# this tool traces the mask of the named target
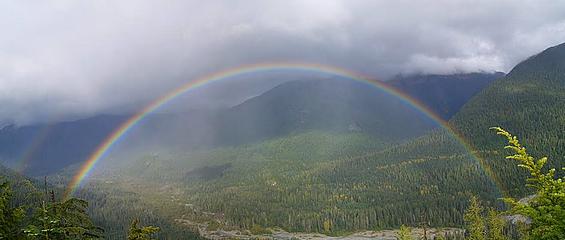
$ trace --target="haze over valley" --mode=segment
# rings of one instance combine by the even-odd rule
[[[116,2],[49,1],[40,3],[9,1],[0,3],[0,25],[4,26],[0,41],[0,177],[0,239],[486,239],[565,239],[565,95],[565,23],[564,4],[557,1],[440,1],[436,2],[330,1],[157,2],[128,0]]]

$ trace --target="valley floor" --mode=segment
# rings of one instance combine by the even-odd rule
[[[262,239],[285,240],[297,239],[310,240],[320,240],[324,239],[337,240],[360,240],[365,239],[388,240],[396,240],[398,235],[398,230],[365,231],[355,233],[343,236],[330,236],[319,233],[288,232],[281,229],[273,229],[271,234],[253,234],[248,231],[238,231],[234,230],[228,231],[219,229],[217,230],[210,231],[205,224],[196,224],[190,221],[181,219],[176,219],[175,221],[190,228],[197,228],[200,235],[207,239],[221,240],[222,239]],[[430,239],[433,239],[438,236],[462,236],[464,233],[464,229],[456,228],[430,228],[426,229],[420,228],[413,228],[411,232],[413,237],[416,239],[421,239],[425,236]]]

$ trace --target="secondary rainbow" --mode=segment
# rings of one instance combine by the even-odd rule
[[[20,173],[24,173],[24,172],[28,166],[29,162],[36,154],[39,149],[40,149],[47,139],[54,125],[54,124],[49,122],[34,136],[33,140],[26,149],[26,150],[21,156],[18,161],[18,163],[15,170]]]
[[[64,198],[72,196],[97,163],[102,159],[115,143],[125,135],[131,129],[146,116],[157,109],[178,96],[191,90],[210,83],[246,74],[270,71],[281,71],[285,70],[313,72],[342,77],[356,81],[367,83],[387,93],[400,99],[409,106],[424,114],[452,134],[467,150],[474,157],[501,192],[504,193],[496,176],[487,164],[476,153],[462,137],[450,127],[448,123],[441,118],[418,101],[407,95],[387,85],[383,82],[372,79],[361,74],[337,67],[311,63],[295,63],[277,62],[275,63],[264,63],[245,65],[210,74],[189,82],[171,91],[152,102],[120,125],[104,140],[90,156],[71,180],[65,193]]]

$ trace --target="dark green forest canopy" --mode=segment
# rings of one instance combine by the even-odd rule
[[[500,149],[504,143],[492,135],[487,128],[499,125],[518,134],[533,155],[549,155],[549,167],[560,167],[564,161],[565,149],[565,44],[549,49],[521,63],[506,76],[497,80],[477,95],[456,114],[450,122],[455,131],[468,140],[474,150],[470,151],[449,131],[441,129],[434,130],[423,136],[397,144],[359,131],[333,131],[313,130],[294,132],[265,141],[185,153],[151,154],[133,161],[125,168],[109,171],[106,179],[94,179],[76,194],[90,203],[89,212],[96,224],[104,228],[110,238],[124,237],[133,218],[139,218],[142,222],[161,227],[162,231],[159,236],[172,237],[190,234],[190,230],[174,223],[178,219],[211,224],[228,229],[255,229],[259,227],[279,227],[291,231],[304,231],[337,234],[368,229],[396,228],[403,224],[414,226],[424,223],[433,226],[463,226],[463,212],[471,195],[478,195],[487,206],[501,207],[500,198],[504,192],[519,198],[532,192],[522,184],[527,173],[513,163],[499,160],[505,155]],[[489,176],[484,168],[492,169],[495,176]],[[32,182],[16,181],[16,186],[23,183],[33,186]],[[478,161],[474,155],[479,155],[485,162]]]
[[[511,195],[524,196],[526,190],[520,183],[525,176],[525,172],[510,163],[505,162],[501,164],[493,160],[498,156],[494,153],[501,145],[500,141],[493,139],[489,132],[484,130],[485,126],[500,126],[512,132],[517,132],[526,146],[532,146],[529,150],[534,155],[547,155],[550,160],[548,166],[560,169],[565,164],[565,45],[561,44],[546,50],[517,65],[507,76],[496,81],[490,86],[477,95],[461,109],[460,113],[454,116],[451,123],[473,146],[496,172],[504,187]]]
[[[503,155],[499,148],[504,144],[489,132],[488,127],[499,125],[517,133],[531,149],[532,154],[547,153],[551,159],[550,166],[558,166],[565,154],[563,135],[565,131],[565,105],[564,46],[557,46],[535,56],[520,64],[507,76],[496,81],[477,95],[457,113],[449,124],[469,141],[475,150],[471,153],[450,132],[440,129],[399,145],[391,146],[382,140],[359,133],[341,133],[309,132],[292,135],[258,143],[186,154],[150,156],[140,159],[128,169],[118,173],[137,184],[122,184],[119,179],[110,184],[88,185],[109,192],[134,192],[135,197],[171,219],[181,218],[204,222],[220,220],[222,225],[248,229],[255,225],[267,227],[279,226],[292,231],[306,231],[325,232],[329,223],[332,233],[360,230],[398,227],[402,224],[415,225],[426,222],[433,226],[462,226],[464,213],[470,194],[476,194],[489,206],[501,207],[502,202],[497,199],[505,192],[520,197],[530,192],[523,184],[526,172],[511,163],[500,160]],[[491,168],[496,178],[485,173],[485,168]],[[473,156],[477,154],[485,160],[483,164]]]

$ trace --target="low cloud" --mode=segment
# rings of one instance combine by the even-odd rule
[[[485,71],[506,71],[523,59],[565,39],[565,2],[549,0],[499,1],[344,1],[333,0],[245,1],[133,1],[81,1],[65,0],[36,2],[15,0],[0,2],[0,123],[11,122],[22,124],[53,119],[88,116],[99,113],[120,111],[128,112],[179,85],[204,74],[243,64],[278,61],[312,62],[338,66],[384,79],[399,73],[443,73]]]

